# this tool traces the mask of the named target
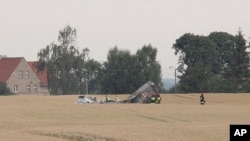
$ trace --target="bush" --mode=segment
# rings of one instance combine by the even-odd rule
[[[222,79],[223,78],[214,77],[212,78],[208,81],[208,92],[227,93],[233,93],[237,92],[237,86],[234,82]]]
[[[0,82],[0,95],[10,95],[11,93],[10,89],[8,88],[7,87],[6,83],[4,83]]]

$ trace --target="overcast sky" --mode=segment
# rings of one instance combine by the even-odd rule
[[[175,56],[172,46],[179,37],[186,33],[192,33],[200,35],[207,35],[212,32],[217,31],[222,31],[235,35],[240,27],[243,32],[245,39],[249,40],[250,30],[250,0],[0,0],[0,55],[6,55],[9,57],[24,57],[29,61],[36,61],[38,51],[52,42],[57,43],[58,32],[68,24],[78,30],[77,44],[80,50],[87,47],[90,49],[90,58],[100,61],[106,61],[108,51],[116,45],[120,49],[127,49],[133,54],[144,45],[150,44],[154,47],[158,49],[157,60],[162,66],[163,77],[174,78],[174,69],[177,65],[178,56]]]

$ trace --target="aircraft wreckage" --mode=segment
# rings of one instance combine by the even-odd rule
[[[127,98],[128,99],[122,100],[98,100],[96,97],[92,97],[88,95],[83,95],[79,96],[77,102],[76,100],[75,104],[110,104],[127,103],[153,103],[160,104],[161,100],[160,94],[159,94],[157,89],[152,81],[149,81],[143,85]]]

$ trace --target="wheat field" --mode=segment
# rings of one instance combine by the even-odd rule
[[[199,94],[172,94],[162,95],[163,102],[159,104],[73,104],[77,99],[78,95],[64,96],[45,96],[41,95],[37,96],[27,95],[5,96],[0,96],[0,141],[229,141],[229,124],[250,124],[250,94],[204,94],[207,102],[206,105],[199,105]],[[104,99],[106,95],[97,95],[97,99]],[[120,99],[124,99],[129,95],[118,95]]]

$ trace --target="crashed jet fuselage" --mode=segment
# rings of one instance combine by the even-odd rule
[[[161,99],[160,94],[159,94],[157,89],[154,84],[154,82],[150,81],[149,81],[143,85],[132,94],[128,97],[128,99],[123,102],[128,103],[155,103],[160,104]]]

